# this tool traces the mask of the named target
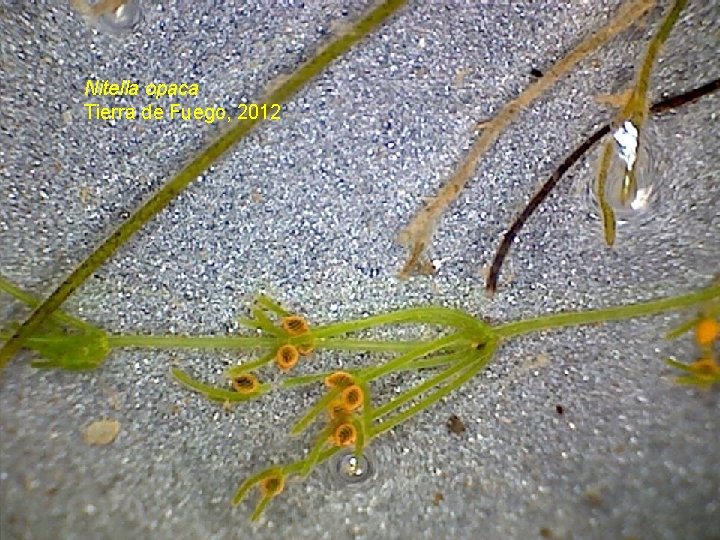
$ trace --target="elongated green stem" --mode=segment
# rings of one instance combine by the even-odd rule
[[[456,361],[459,353],[452,353],[415,361],[392,371],[392,373],[407,371],[417,371],[425,369],[431,369],[445,366]],[[331,375],[334,371],[328,371],[313,374],[284,378],[281,383],[282,386],[288,388],[315,383],[324,380],[327,376]],[[363,369],[351,369],[346,371],[352,375],[361,375]]]
[[[638,72],[635,84],[630,98],[620,114],[619,121],[631,120],[639,134],[638,144],[641,145],[643,140],[642,129],[649,113],[648,92],[652,69],[656,61],[661,48],[667,39],[681,12],[685,6],[688,0],[676,0],[673,6],[666,16],[648,45],[643,62]],[[637,182],[637,178],[634,170],[628,170],[624,178],[620,195],[621,202],[625,204],[635,189]]]
[[[316,341],[316,349],[355,351],[378,352],[403,352],[411,350],[423,344],[425,341],[416,340],[408,341],[393,341],[350,339],[324,339]]]
[[[457,362],[458,358],[464,355],[466,351],[459,351],[449,354],[439,355],[417,360],[394,370],[392,373],[406,371],[416,371],[428,369],[434,369],[439,367],[443,367],[451,363]]]
[[[283,335],[282,329],[275,325],[272,320],[268,317],[262,309],[258,308],[253,308],[252,313],[253,311],[254,321],[257,328],[268,333],[269,334],[278,336]]]
[[[253,330],[264,332],[278,337],[282,335],[282,332],[280,328],[273,326],[270,328],[263,324],[263,322],[257,319],[251,318],[238,318],[237,321],[241,325]]]
[[[533,332],[565,327],[654,315],[660,313],[694,306],[698,304],[720,296],[720,286],[715,285],[705,289],[684,295],[628,305],[594,310],[562,313],[535,318],[504,324],[494,327],[495,334],[505,339]]]
[[[404,411],[372,427],[369,437],[374,437],[400,424],[419,412],[425,409],[451,393],[467,382],[486,366],[492,356],[487,354],[481,356],[471,363],[466,366],[451,382],[435,391]]]
[[[264,294],[260,294],[255,298],[255,302],[260,306],[273,313],[279,316],[284,317],[291,314],[286,310],[278,303],[268,296]]]
[[[257,396],[270,390],[271,385],[267,384],[260,385],[258,389],[252,393],[246,394],[231,390],[215,387],[201,382],[194,379],[181,370],[173,367],[171,371],[172,376],[189,389],[203,394],[210,400],[222,402],[232,402],[245,401],[256,398]]]
[[[241,375],[245,373],[259,368],[271,362],[275,356],[275,352],[271,352],[254,361],[244,363],[230,367],[226,372],[226,375],[231,378]]]
[[[325,410],[332,400],[336,398],[340,393],[340,389],[332,389],[316,402],[316,404],[291,428],[290,435],[297,435],[303,432],[323,410]]]
[[[376,416],[376,410],[372,403],[372,396],[369,384],[365,381],[359,380],[359,384],[363,392],[363,399],[362,414],[358,423],[361,424],[362,440],[356,444],[356,453],[359,455],[370,440],[370,431],[373,420]]]
[[[291,388],[316,383],[322,381],[333,372],[331,371],[324,372],[316,373],[292,377],[284,377],[280,384],[283,388]],[[351,375],[358,370],[347,370]]]
[[[700,317],[695,317],[685,322],[673,329],[665,333],[665,339],[670,340],[676,339],[687,332],[691,330],[696,326],[700,319]]]
[[[643,61],[637,75],[635,84],[631,98],[623,109],[623,119],[629,118],[639,130],[642,126],[647,116],[649,108],[647,95],[650,83],[651,73],[660,51],[677,21],[681,12],[687,4],[687,0],[676,0],[647,47]]]
[[[383,325],[388,325],[406,323],[424,323],[448,326],[454,326],[460,329],[479,332],[484,329],[484,323],[465,312],[458,310],[436,306],[423,307],[403,309],[355,320],[332,324],[315,328],[312,333],[317,337],[321,338],[345,334]]]
[[[0,350],[0,370],[21,348],[26,340],[37,331],[41,324],[60,307],[69,296],[75,291],[132,236],[161,211],[189,185],[239,141],[249,134],[263,120],[261,115],[257,120],[248,120],[237,123],[197,156],[124,222],[67,277],[44,302],[37,306],[28,318]],[[346,32],[337,37],[294,71],[278,88],[269,92],[264,102],[271,103],[283,103],[325,68],[380,25],[404,5],[407,0],[387,0],[372,9]]]
[[[352,423],[356,430],[356,440],[354,446],[354,451],[355,457],[359,459],[362,455],[365,448],[368,442],[368,434],[369,424],[366,424],[364,417],[357,417],[352,420]]]
[[[184,348],[209,349],[248,349],[275,346],[278,339],[269,337],[225,336],[181,336],[127,335],[120,335],[118,336],[109,336],[108,341],[111,347],[115,348],[128,347],[157,348],[167,349]]]
[[[467,362],[458,361],[445,370],[431,378],[403,393],[374,410],[374,417],[379,418],[400,407],[404,404],[456,374],[460,371],[467,368]],[[472,359],[467,353],[459,358]]]
[[[24,291],[0,275],[0,291],[3,291],[29,306],[34,308],[41,302],[31,294]],[[67,314],[61,311],[57,311],[51,316],[54,320],[80,329],[96,331],[100,329],[79,318]]]
[[[251,520],[253,521],[257,520],[272,499],[273,497],[269,495],[263,497],[251,515]]]
[[[328,439],[332,432],[332,427],[328,427],[323,429],[317,438],[316,441],[307,457],[303,468],[300,472],[300,476],[306,477],[316,464],[323,450],[328,445]]]
[[[607,179],[614,149],[612,141],[607,141],[603,147],[602,153],[598,169],[598,173],[596,183],[596,195],[600,208],[605,240],[607,245],[610,246],[614,245],[616,234],[616,224],[615,215],[612,207],[607,200]]]
[[[361,372],[362,379],[368,382],[409,365],[416,359],[436,351],[439,351],[453,345],[461,344],[463,340],[462,335],[458,334],[452,334],[421,345],[414,349],[384,364],[367,368]]]

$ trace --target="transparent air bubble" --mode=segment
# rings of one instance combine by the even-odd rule
[[[139,0],[126,0],[119,5],[121,6],[103,13],[98,18],[97,24],[99,30],[112,34],[120,34],[129,32],[139,23],[142,17],[142,11],[140,5]]]
[[[595,153],[596,158],[593,163],[591,180],[587,184],[586,194],[592,217],[599,220],[599,207],[596,194],[599,157],[608,139],[613,143],[613,154],[605,186],[605,198],[614,211],[617,224],[644,224],[651,220],[653,212],[660,204],[670,177],[668,173],[669,168],[657,128],[652,118],[648,118],[639,132],[631,122],[623,122],[598,145],[599,151]],[[623,195],[623,190],[628,170],[635,174],[635,188]]]
[[[375,468],[372,460],[372,456],[369,456],[366,449],[361,457],[356,457],[352,450],[344,450],[335,455],[330,462],[331,474],[333,478],[341,488],[346,486],[359,484],[367,481],[375,476]]]

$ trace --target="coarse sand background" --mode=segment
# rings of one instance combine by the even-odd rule
[[[516,241],[494,300],[483,295],[484,271],[504,230],[535,189],[572,148],[613,115],[594,96],[627,88],[639,55],[670,2],[586,60],[519,117],[484,158],[468,188],[441,221],[430,255],[438,267],[437,275],[398,279],[406,252],[393,240],[420,205],[448,177],[473,139],[475,123],[491,116],[532,81],[531,69],[544,70],[614,14],[619,1],[514,2],[438,0],[412,3],[289,100],[278,121],[265,123],[157,216],[69,300],[64,308],[112,332],[215,334],[238,331],[235,321],[256,292],[264,291],[318,323],[433,302],[504,321],[562,310],[605,306],[683,292],[706,285],[720,267],[720,136],[717,94],[653,120],[654,154],[662,198],[645,218],[620,227],[616,248],[607,248],[585,190],[596,164],[597,150],[574,167]],[[353,487],[332,476],[333,462],[322,464],[305,482],[291,482],[256,524],[248,521],[257,494],[235,509],[228,503],[240,481],[268,464],[300,458],[312,440],[287,438],[288,427],[318,397],[317,389],[273,393],[229,412],[182,388],[167,376],[172,362],[211,382],[237,357],[227,352],[119,350],[96,372],[76,373],[32,371],[25,357],[14,359],[0,377],[0,539],[16,539],[520,539],[720,539],[720,394],[676,386],[664,358],[693,359],[691,341],[665,342],[661,336],[684,316],[672,315],[532,335],[505,345],[489,368],[456,393],[371,444],[375,476]],[[35,294],[46,295],[110,231],[219,131],[203,122],[88,121],[84,102],[143,107],[152,97],[85,97],[87,79],[150,82],[198,82],[200,95],[180,100],[185,105],[234,107],[258,98],[273,79],[295,67],[337,28],[358,18],[372,3],[365,1],[141,1],[144,17],[132,32],[116,35],[92,26],[63,1],[0,2],[0,268],[3,275]],[[650,84],[652,100],[691,89],[719,75],[720,11],[715,0],[690,1],[662,52]],[[108,446],[87,446],[83,430],[99,418],[119,421],[120,433]],[[307,369],[322,370],[372,361],[367,355],[316,354]],[[374,388],[385,399],[417,379],[408,374]],[[1,296],[0,322],[23,318],[28,312]],[[450,434],[445,421],[456,413],[467,431]]]

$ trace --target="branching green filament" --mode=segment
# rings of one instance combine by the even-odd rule
[[[184,387],[222,405],[256,399],[273,390],[285,390],[303,385],[325,383],[325,391],[291,428],[290,436],[310,432],[315,437],[305,458],[283,465],[274,465],[249,477],[240,485],[231,502],[238,505],[256,485],[261,495],[250,519],[257,519],[273,498],[283,491],[287,476],[306,476],[345,446],[360,457],[371,440],[405,422],[456,391],[484,369],[507,340],[533,332],[654,315],[664,312],[702,306],[701,314],[667,333],[670,339],[694,329],[700,357],[689,365],[670,359],[667,364],[684,372],[677,382],[706,387],[720,382],[720,371],[716,351],[720,309],[720,283],[689,294],[614,307],[549,315],[492,326],[465,311],[437,306],[409,308],[357,319],[310,327],[305,320],[266,295],[257,296],[248,316],[238,321],[249,330],[248,335],[206,336],[145,335],[109,335],[106,331],[58,310],[65,300],[146,223],[152,219],[213,163],[221,158],[263,120],[259,118],[236,124],[187,164],[73,271],[47,299],[41,302],[0,276],[0,290],[34,309],[22,325],[12,325],[0,334],[5,343],[0,350],[0,370],[24,346],[41,356],[32,367],[81,370],[98,368],[116,348],[159,348],[225,349],[240,351],[249,357],[224,371],[225,387],[208,384],[175,367],[169,375]],[[405,231],[411,252],[408,270],[419,262],[438,216],[454,201],[470,178],[481,156],[520,112],[585,57],[642,16],[655,4],[654,0],[632,0],[604,28],[578,45],[570,54],[556,63],[543,77],[510,103],[492,120],[448,184]],[[283,103],[321,71],[404,6],[406,0],[388,0],[377,5],[347,31],[336,37],[273,89],[267,89],[266,102]],[[652,66],[687,1],[677,0],[649,44],[630,97],[618,118],[629,121],[641,132],[648,113],[647,96]],[[319,350],[347,355],[359,351],[378,357],[367,365],[342,371],[287,375],[301,359]],[[615,239],[615,215],[606,195],[607,178],[614,149],[610,140],[602,151],[596,186],[606,240],[611,246]],[[438,331],[433,337],[404,340],[368,338],[351,334],[409,324]],[[372,394],[374,383],[394,373],[415,371],[425,378],[391,398]],[[636,187],[635,170],[627,170],[619,200],[624,204]],[[259,371],[279,368],[283,374],[280,384],[260,383]]]
[[[534,332],[549,330],[565,327],[607,322],[654,315],[666,312],[684,309],[703,304],[720,297],[720,285],[714,284],[708,287],[688,294],[622,306],[592,310],[554,314],[500,325],[492,328],[498,337],[506,339]]]
[[[718,323],[712,322],[720,311],[720,283],[716,282],[705,288],[682,295],[621,306],[549,315],[491,326],[479,318],[461,311],[433,306],[404,309],[358,319],[311,328],[302,317],[293,314],[268,297],[257,298],[246,323],[253,336],[109,336],[102,330],[85,326],[72,317],[56,315],[57,322],[29,338],[26,345],[44,358],[34,366],[70,369],[87,369],[99,366],[113,348],[124,347],[223,349],[259,353],[254,360],[242,362],[226,370],[225,377],[232,381],[232,388],[211,385],[196,379],[177,367],[171,370],[172,377],[185,387],[213,401],[225,404],[255,399],[270,391],[323,382],[328,388],[291,428],[290,435],[296,435],[315,428],[315,439],[306,458],[283,466],[274,466],[251,477],[242,484],[232,500],[238,504],[255,484],[261,487],[261,497],[251,517],[255,520],[283,487],[285,478],[292,475],[305,477],[319,464],[328,459],[344,446],[352,446],[354,455],[359,456],[373,439],[427,409],[468,382],[488,364],[505,341],[528,333],[652,315],[699,306],[701,315],[671,331],[673,337],[704,324],[702,331],[696,330],[696,338],[701,347],[701,358],[688,366],[671,359],[668,364],[686,373],[677,379],[680,383],[707,386],[720,381],[720,369],[708,343],[716,338]],[[273,368],[272,361],[283,347],[299,348],[308,342],[316,348],[347,354],[359,351],[383,356],[369,365],[342,372],[324,372],[284,377],[279,384],[260,383],[254,372]],[[406,324],[438,327],[439,333],[429,339],[397,340],[352,339],[349,334]],[[413,386],[384,402],[371,398],[372,382],[402,371],[426,372],[436,370]],[[3,281],[1,289],[28,304],[36,303],[32,297]],[[76,333],[66,333],[60,323],[65,324]]]
[[[210,400],[222,402],[230,402],[243,401],[257,397],[271,388],[268,384],[261,385],[259,389],[251,394],[244,394],[231,390],[216,387],[202,383],[191,377],[181,370],[177,368],[172,368],[171,371],[172,376],[189,389],[203,394]]]
[[[4,292],[27,305],[33,308],[39,305],[40,301],[27,292],[23,291],[8,280],[0,275],[0,291]],[[84,330],[100,330],[83,320],[69,315],[61,311],[57,311],[52,314],[51,319],[58,323],[63,323],[69,326]]]
[[[24,344],[63,303],[74,292],[106,261],[142,227],[160,212],[190,184],[263,121],[261,117],[237,123],[197,156],[135,212],[58,286],[50,296],[36,307],[29,317],[0,348],[0,371]],[[379,26],[403,6],[407,0],[386,0],[369,11],[364,17],[317,52],[314,56],[299,67],[274,90],[269,91],[263,102],[272,103],[284,103],[294,94],[332,62]]]

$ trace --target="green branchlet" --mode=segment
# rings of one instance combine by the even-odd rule
[[[251,318],[240,319],[252,335],[208,336],[109,336],[102,330],[59,312],[25,343],[44,359],[31,364],[37,367],[54,367],[70,370],[99,367],[113,348],[128,347],[227,349],[250,352],[257,356],[226,369],[225,376],[233,386],[214,386],[194,378],[179,368],[171,369],[171,376],[185,387],[217,402],[225,404],[258,398],[270,391],[286,389],[302,385],[324,383],[327,388],[312,407],[299,418],[290,430],[290,435],[297,435],[311,429],[315,430],[314,441],[306,458],[284,465],[271,467],[247,479],[232,498],[237,505],[255,485],[260,487],[261,496],[251,518],[256,519],[274,497],[282,491],[286,478],[292,476],[305,477],[317,466],[346,446],[358,457],[373,439],[427,409],[468,382],[489,363],[503,342],[518,336],[570,326],[626,319],[701,306],[701,315],[669,332],[668,337],[674,337],[696,328],[696,339],[701,346],[701,358],[689,366],[670,359],[669,364],[686,372],[677,382],[705,386],[720,381],[720,371],[712,344],[716,341],[717,326],[711,326],[720,311],[720,283],[685,295],[602,309],[555,314],[492,326],[463,311],[433,306],[404,309],[364,318],[311,327],[303,317],[293,314],[268,297],[259,295],[250,310]],[[286,374],[313,351],[323,349],[347,354],[357,351],[380,354],[380,360],[345,372],[323,372],[283,377],[278,384],[260,383],[257,374],[264,370],[278,368]],[[372,383],[389,375],[405,371],[430,372],[425,379],[384,402],[372,394]],[[353,338],[352,334],[369,330],[388,329],[401,324],[431,326],[439,330],[432,339],[388,340]],[[2,290],[31,306],[37,300],[0,280]]]
[[[169,371],[175,379],[188,389],[201,393],[211,400],[223,403],[244,401],[255,398],[271,389],[271,385],[267,384],[260,385],[256,390],[251,393],[244,393],[219,387],[211,386],[193,378],[178,368],[173,368]]]
[[[616,127],[625,122],[629,122],[637,131],[638,153],[640,148],[644,143],[644,128],[649,112],[648,92],[652,70],[660,51],[688,0],[675,0],[674,4],[665,17],[648,45],[638,70],[634,85],[629,93],[629,98],[617,116],[615,121]],[[614,212],[607,198],[607,179],[614,151],[614,142],[610,138],[603,147],[599,164],[595,186],[596,197],[600,208],[605,240],[608,245],[613,245],[615,238],[616,221]],[[633,165],[625,167],[623,180],[621,185],[618,199],[622,205],[626,205],[637,189],[637,176],[636,169]]]
[[[720,340],[720,299],[714,298],[707,302],[702,308],[698,316],[678,326],[666,334],[667,339],[675,339],[693,330],[695,346],[698,350],[698,357],[688,365],[671,358],[666,361],[669,366],[684,371],[684,375],[676,377],[676,383],[708,388],[720,382],[720,368],[718,344]]]
[[[26,340],[40,331],[42,326],[61,306],[100,266],[117,252],[121,246],[207,170],[214,163],[266,119],[259,117],[234,124],[190,161],[127,219],[107,238],[43,301],[35,306],[33,312],[0,346],[0,372],[7,363],[25,344]],[[279,83],[268,88],[261,102],[268,103],[284,103],[333,62],[370,34],[405,5],[406,0],[385,0],[372,7],[344,31],[335,36]]]

